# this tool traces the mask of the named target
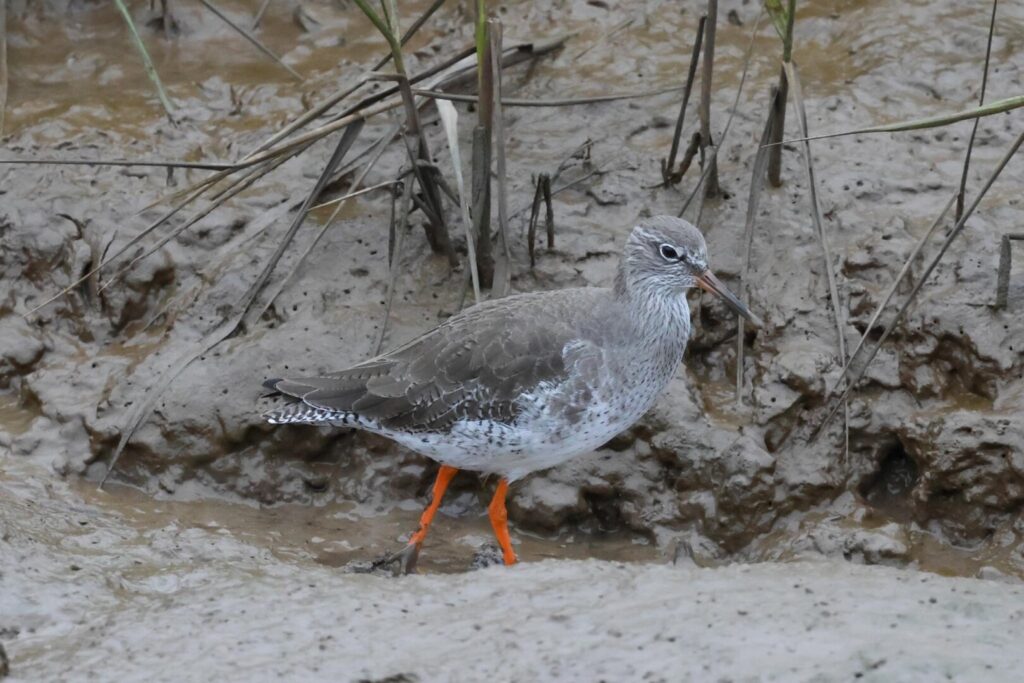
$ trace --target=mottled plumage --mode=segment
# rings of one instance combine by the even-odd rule
[[[677,369],[690,334],[690,314],[684,290],[697,285],[715,293],[755,324],[760,323],[708,270],[705,241],[697,229],[679,218],[657,217],[641,221],[628,238],[613,288],[579,288],[511,296],[473,306],[404,346],[347,369],[317,377],[275,380],[267,384],[296,401],[264,416],[272,423],[340,424],[382,434],[442,464],[431,503],[405,549],[387,559],[399,561],[404,571],[413,569],[421,544],[454,472],[464,468],[503,476],[488,511],[507,565],[517,561],[508,531],[504,502],[509,482],[596,448],[636,421],[649,409]]]
[[[603,444],[643,415],[676,371],[689,336],[690,322],[685,292],[707,268],[706,248],[700,232],[680,219],[659,216],[640,223],[628,240],[614,288],[578,288],[511,296],[473,306],[404,346],[350,368],[316,377],[278,380],[269,384],[299,402],[265,414],[270,423],[328,423],[356,427],[384,435],[418,452],[450,466],[500,474],[514,480],[536,470],[550,467]],[[662,250],[674,249],[679,258],[670,260]]]

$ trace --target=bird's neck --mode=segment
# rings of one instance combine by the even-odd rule
[[[620,272],[614,287],[614,295],[623,305],[637,330],[654,344],[678,347],[680,355],[690,335],[690,311],[684,291],[672,291],[653,281],[631,281]]]

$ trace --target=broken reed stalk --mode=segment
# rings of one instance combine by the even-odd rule
[[[392,55],[402,102],[406,116],[406,146],[410,156],[410,163],[423,194],[422,200],[428,219],[424,226],[428,242],[433,252],[445,255],[453,268],[458,262],[448,234],[438,188],[432,167],[433,163],[426,137],[423,131],[405,67],[399,37],[399,20],[397,7],[394,0],[385,0],[382,4],[385,10],[385,18],[381,18],[366,0],[354,0],[359,7],[387,41]]]
[[[706,165],[709,170],[705,184],[704,197],[716,197],[720,191],[714,142],[711,136],[710,123],[711,112],[710,111],[718,4],[716,0],[708,0],[707,7],[707,19],[704,31],[704,50],[699,115],[701,126],[701,149],[702,165]]]
[[[497,284],[497,297],[505,296],[508,292],[511,280],[511,257],[508,230],[506,155],[506,142],[501,98],[502,94],[502,71],[500,61],[502,50],[503,33],[501,21],[491,18],[488,22],[488,28],[494,89],[493,93],[494,137],[496,153],[496,178],[498,201],[498,242],[500,250],[495,261],[495,272],[494,279]]]
[[[997,276],[996,298],[993,307],[996,311],[1004,309],[1008,306],[1010,274],[1012,264],[1012,241],[1024,241],[1024,233],[1006,234],[1001,237],[999,262]]]
[[[745,55],[743,68],[731,109],[728,116],[719,140],[719,145],[713,148],[713,154],[717,155],[717,151],[721,148],[728,136],[732,122],[735,116],[748,74],[756,38],[758,34],[765,9],[762,7],[751,31]],[[689,207],[711,171],[711,166],[706,164],[696,184],[677,215],[681,218]],[[703,209],[702,202],[698,215]],[[687,161],[684,157],[684,166]],[[694,135],[699,138],[699,133]]]
[[[783,63],[780,68],[778,88],[779,96],[773,100],[775,125],[769,143],[779,143],[783,140],[785,128],[785,120],[789,86],[786,73],[785,64],[791,61],[794,23],[795,19],[795,0],[788,0],[788,7],[783,9],[781,0],[767,0],[765,3],[783,43]],[[772,147],[768,167],[768,181],[775,187],[782,186],[781,171],[781,158],[782,148],[780,144]]]
[[[956,203],[956,210],[955,216],[958,220],[963,213],[966,187],[970,161],[980,119],[975,118],[973,124],[965,157]],[[979,98],[979,106],[983,106],[984,102],[988,79],[991,53],[998,4],[998,0],[993,0],[989,29],[987,39],[982,81]]]
[[[518,107],[557,107],[576,106],[630,99],[652,97],[676,91],[683,90],[683,86],[673,86],[656,90],[628,93],[612,94],[588,97],[549,99],[541,100],[503,97],[501,102],[503,106]],[[480,99],[477,95],[452,93],[436,90],[413,88],[414,94],[435,99],[441,99],[458,102],[478,103]]]
[[[844,404],[849,394],[864,375],[878,351],[899,323],[955,239],[962,231],[966,223],[1005,167],[1024,142],[1024,132],[1022,132],[1003,156],[977,195],[945,239],[938,253],[934,256],[894,317],[889,323],[879,340],[871,350],[863,365],[860,366],[852,378],[848,375],[850,367],[840,380],[846,380],[845,387],[836,404],[815,430],[810,439],[813,442],[829,422],[838,410],[838,405]]]
[[[484,0],[477,0],[476,5],[476,22],[475,31],[477,66],[477,124],[473,129],[472,166],[472,209],[473,229],[476,236],[476,258],[481,286],[488,289],[493,288],[495,265],[490,224],[491,208],[491,174],[493,146],[494,73],[492,67],[491,44]]]
[[[838,346],[842,362],[846,362],[845,321],[840,304],[829,242],[825,232],[819,202],[809,141],[804,140],[803,145],[803,153],[805,170],[811,204],[811,216],[825,260],[825,268],[829,292],[837,333]],[[791,87],[796,108],[798,123],[802,136],[807,137],[808,133],[806,112],[796,65],[790,60],[783,64]]]
[[[667,187],[672,184],[679,182],[685,172],[685,169],[675,172],[675,163],[685,118],[685,113],[691,93],[700,57],[701,47],[707,19],[707,15],[702,15],[699,19],[685,83],[683,87],[683,96],[674,131],[672,143],[668,159],[662,161],[662,174],[664,185]]]
[[[454,105],[447,101],[437,100],[435,103],[441,119],[448,142],[458,193],[458,202],[466,240],[469,273],[473,288],[475,303],[480,303],[481,299],[480,288],[480,282],[476,259],[476,248],[473,232],[473,228],[469,205],[469,194],[465,184],[462,169],[457,127],[458,115]]]
[[[551,186],[551,176],[545,172],[538,175],[536,188],[531,209],[531,214],[528,225],[528,250],[531,268],[536,266],[535,252],[536,230],[539,219],[540,209],[542,203],[546,204],[546,222],[547,248],[550,250],[554,248],[554,219]]]
[[[402,184],[400,209],[396,209],[397,197],[398,193],[393,188],[391,207],[390,232],[394,237],[390,244],[388,265],[389,273],[384,318],[381,324],[381,329],[375,349],[375,355],[380,355],[387,330],[393,303],[399,269],[399,264],[403,253],[404,239],[411,209],[412,183],[410,179]]]
[[[444,218],[444,210],[436,177],[436,172],[425,135],[420,124],[418,111],[407,79],[401,74],[398,78],[406,113],[405,130],[403,137],[416,180],[423,192],[422,197],[413,197],[414,201],[422,201],[421,207],[428,219],[424,226],[426,237],[433,253],[446,255],[451,266],[455,267],[458,263],[457,257],[451,244]]]
[[[156,89],[159,100],[170,122],[175,123],[172,112],[173,108],[150,56],[138,32],[130,12],[123,0],[114,0],[116,6],[126,23],[132,40],[141,56],[147,74]]]
[[[7,46],[6,13],[6,0],[0,0],[0,136],[4,135],[3,134],[8,87]]]
[[[744,245],[743,268],[738,292],[742,300],[749,302],[750,290],[750,273],[753,237],[760,197],[766,175],[769,158],[768,149],[762,146],[770,137],[774,129],[775,108],[774,103],[779,94],[777,86],[772,85],[770,102],[771,101],[761,138],[762,144],[755,155],[747,205],[744,234]],[[741,405],[744,381],[745,322],[742,316],[738,316],[737,343],[736,380],[736,402]]]
[[[255,31],[258,29],[263,17],[267,10],[271,1],[272,0],[263,0],[258,10],[253,19],[251,30]]]
[[[236,23],[219,8],[209,0],[200,0],[201,4],[219,18],[256,48],[263,54],[288,72],[291,76],[300,81],[305,81],[304,77],[283,61],[281,57],[274,52],[248,30]]]

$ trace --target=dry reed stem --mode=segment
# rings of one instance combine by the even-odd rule
[[[7,45],[6,10],[6,0],[0,0],[0,136],[3,135],[8,88]]]
[[[701,126],[701,146],[702,162],[704,162],[707,149],[714,146],[710,128],[712,83],[718,8],[718,0],[708,0],[707,7],[707,22],[705,26],[704,49],[700,106],[698,110]],[[706,163],[709,171],[705,185],[704,197],[716,197],[720,192],[717,168],[717,155],[713,153],[706,158]]]
[[[170,122],[175,123],[172,112],[173,108],[165,91],[159,76],[142,39],[138,32],[130,12],[123,0],[114,0],[116,6],[128,27],[131,38],[141,56],[146,73],[156,89],[159,100]]]
[[[201,4],[223,21],[230,27],[254,46],[263,54],[288,72],[291,76],[300,81],[305,81],[304,77],[283,61],[281,57],[274,52],[248,30],[244,28],[235,22],[229,17],[218,7],[209,0],[199,0]]]
[[[738,293],[742,300],[749,302],[751,261],[753,236],[761,192],[768,167],[769,155],[767,149],[761,145],[755,155],[747,205],[744,233],[744,245],[743,266]],[[744,382],[745,322],[742,316],[738,316],[736,376],[736,399],[738,404],[742,404],[742,394]],[[769,139],[773,132],[775,124],[775,101],[779,96],[778,86],[772,86],[771,101],[761,138],[762,145]]]
[[[459,148],[457,123],[458,115],[454,106],[449,102],[438,100],[436,104],[446,134],[456,180],[459,208],[465,234],[469,267],[473,289],[475,303],[481,302],[480,284],[476,260],[476,247],[474,241],[472,220],[470,215],[468,191],[465,185]]]
[[[955,216],[958,220],[963,213],[966,187],[970,162],[978,126],[980,119],[974,119],[964,162],[956,203],[956,211]],[[988,80],[992,43],[994,35],[995,24],[998,4],[998,0],[993,0],[989,30],[987,38],[986,49],[979,99],[979,106],[983,106]]]
[[[511,256],[508,233],[506,154],[506,143],[502,103],[502,71],[498,56],[502,54],[503,29],[500,20],[492,19],[487,22],[491,49],[491,63],[494,80],[493,102],[494,110],[494,137],[496,152],[496,161],[499,227],[498,232],[500,252],[495,261],[495,279],[498,284],[497,296],[502,297],[508,293],[511,279]]]
[[[677,173],[674,170],[684,123],[685,115],[694,82],[699,61],[707,17],[703,14],[699,19],[685,83],[683,87],[683,96],[676,122],[669,156],[667,160],[662,160],[662,178],[665,186],[679,182],[690,164],[684,162],[685,167]],[[692,159],[692,153],[688,153],[689,158]]]

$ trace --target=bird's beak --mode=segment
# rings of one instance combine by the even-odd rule
[[[706,269],[695,278],[701,288],[714,294],[720,297],[738,314],[757,327],[763,327],[763,322],[755,315],[730,291],[726,287],[711,271],[710,269]]]

